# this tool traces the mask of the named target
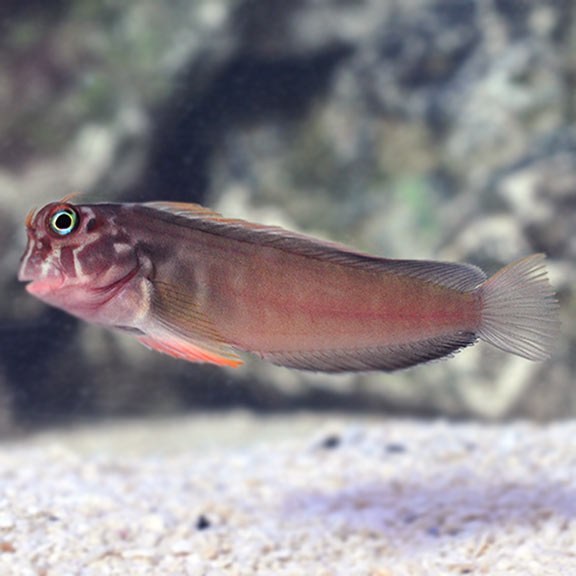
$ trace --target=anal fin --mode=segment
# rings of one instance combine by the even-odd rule
[[[328,372],[393,371],[407,368],[415,365],[450,356],[461,349],[474,343],[477,339],[476,333],[468,332],[461,332],[453,334],[439,336],[432,338],[414,342],[380,346],[338,349],[287,351],[273,351],[259,352],[260,356],[280,366],[303,370]]]

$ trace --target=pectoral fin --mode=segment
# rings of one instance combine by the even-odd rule
[[[231,346],[221,334],[214,323],[199,307],[190,295],[170,284],[157,281],[152,281],[151,315],[154,321],[151,330],[138,339],[146,346],[172,356],[194,362],[204,362],[235,367],[240,366],[242,362]]]

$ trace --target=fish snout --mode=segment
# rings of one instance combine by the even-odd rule
[[[28,243],[25,251],[20,261],[20,265],[18,273],[18,280],[24,282],[49,281],[58,283],[62,283],[62,272],[59,267],[56,256],[52,251],[50,246],[45,243],[38,240],[33,234],[29,234]]]

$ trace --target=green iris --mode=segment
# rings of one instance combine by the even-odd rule
[[[78,216],[76,212],[69,208],[62,208],[53,214],[50,219],[50,228],[55,233],[62,236],[66,236],[75,230],[78,224]]]

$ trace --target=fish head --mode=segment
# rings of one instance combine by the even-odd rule
[[[75,205],[65,201],[46,205],[38,211],[29,213],[26,223],[28,240],[26,249],[21,261],[18,276],[20,281],[28,282],[26,288],[28,292],[43,301],[81,317],[87,317],[101,305],[107,302],[138,270],[138,257],[125,231],[117,223],[117,215],[112,205]]]

